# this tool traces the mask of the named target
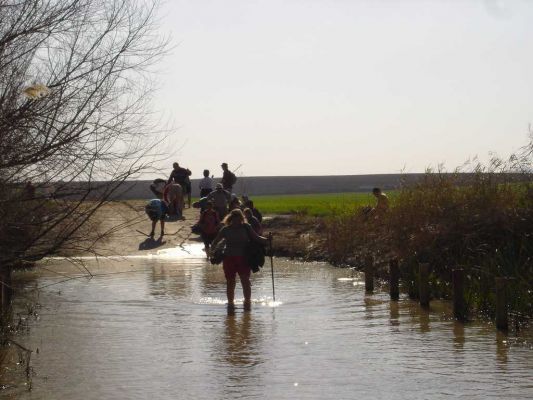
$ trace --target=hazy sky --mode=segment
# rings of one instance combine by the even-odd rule
[[[172,136],[173,158],[189,168],[197,178],[205,167],[220,175],[220,162],[227,161],[231,168],[243,164],[239,172],[247,176],[272,175],[317,175],[418,172],[441,163],[452,168],[477,155],[484,159],[491,150],[505,156],[525,143],[529,124],[533,116],[533,1],[490,1],[476,0],[450,1],[262,0],[168,0],[162,9],[162,31],[171,33],[175,47],[159,68],[160,88],[154,106],[171,118],[176,129]]]

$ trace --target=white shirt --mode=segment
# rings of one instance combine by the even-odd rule
[[[199,183],[199,187],[201,190],[204,189],[213,189],[213,182],[212,178],[208,177],[204,177]]]

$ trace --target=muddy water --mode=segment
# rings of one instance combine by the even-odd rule
[[[423,312],[411,301],[390,302],[384,290],[370,296],[365,295],[361,277],[348,270],[334,268],[325,264],[305,264],[276,259],[277,304],[273,304],[269,269],[253,276],[253,312],[243,312],[241,304],[234,316],[225,313],[225,280],[220,267],[206,264],[198,247],[192,246],[185,252],[168,250],[155,257],[137,257],[86,262],[94,277],[90,279],[68,279],[81,270],[61,260],[52,260],[39,272],[20,274],[16,278],[29,297],[36,286],[40,288],[38,318],[29,318],[29,330],[16,338],[18,342],[34,350],[32,391],[27,390],[23,380],[15,381],[0,396],[22,399],[265,399],[444,398],[531,398],[533,394],[533,352],[525,337],[505,337],[485,323],[460,324],[453,321],[446,306],[435,302],[430,312]],[[23,311],[23,300],[19,297],[18,308]],[[243,298],[238,285],[238,298]]]

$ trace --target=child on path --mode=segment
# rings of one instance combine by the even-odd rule
[[[205,210],[201,212],[199,224],[201,231],[201,236],[204,243],[206,253],[208,254],[209,252],[210,245],[215,238],[219,230],[220,223],[221,221],[218,214],[214,209],[212,201],[207,201]]]

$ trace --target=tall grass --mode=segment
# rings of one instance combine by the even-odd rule
[[[416,184],[402,187],[396,194],[390,210],[384,216],[366,215],[359,210],[354,212],[342,211],[328,217],[326,223],[327,238],[326,243],[328,252],[333,261],[341,263],[353,257],[363,257],[370,254],[383,263],[394,256],[402,261],[401,272],[405,288],[413,296],[417,295],[417,280],[418,262],[430,263],[432,292],[434,297],[450,297],[451,270],[458,267],[464,268],[468,279],[468,298],[473,308],[491,314],[494,310],[494,277],[508,277],[511,308],[515,312],[533,316],[533,182],[531,169],[533,165],[533,142],[505,161],[495,158],[487,165],[477,164],[448,173],[440,171],[427,171],[423,179]]]

